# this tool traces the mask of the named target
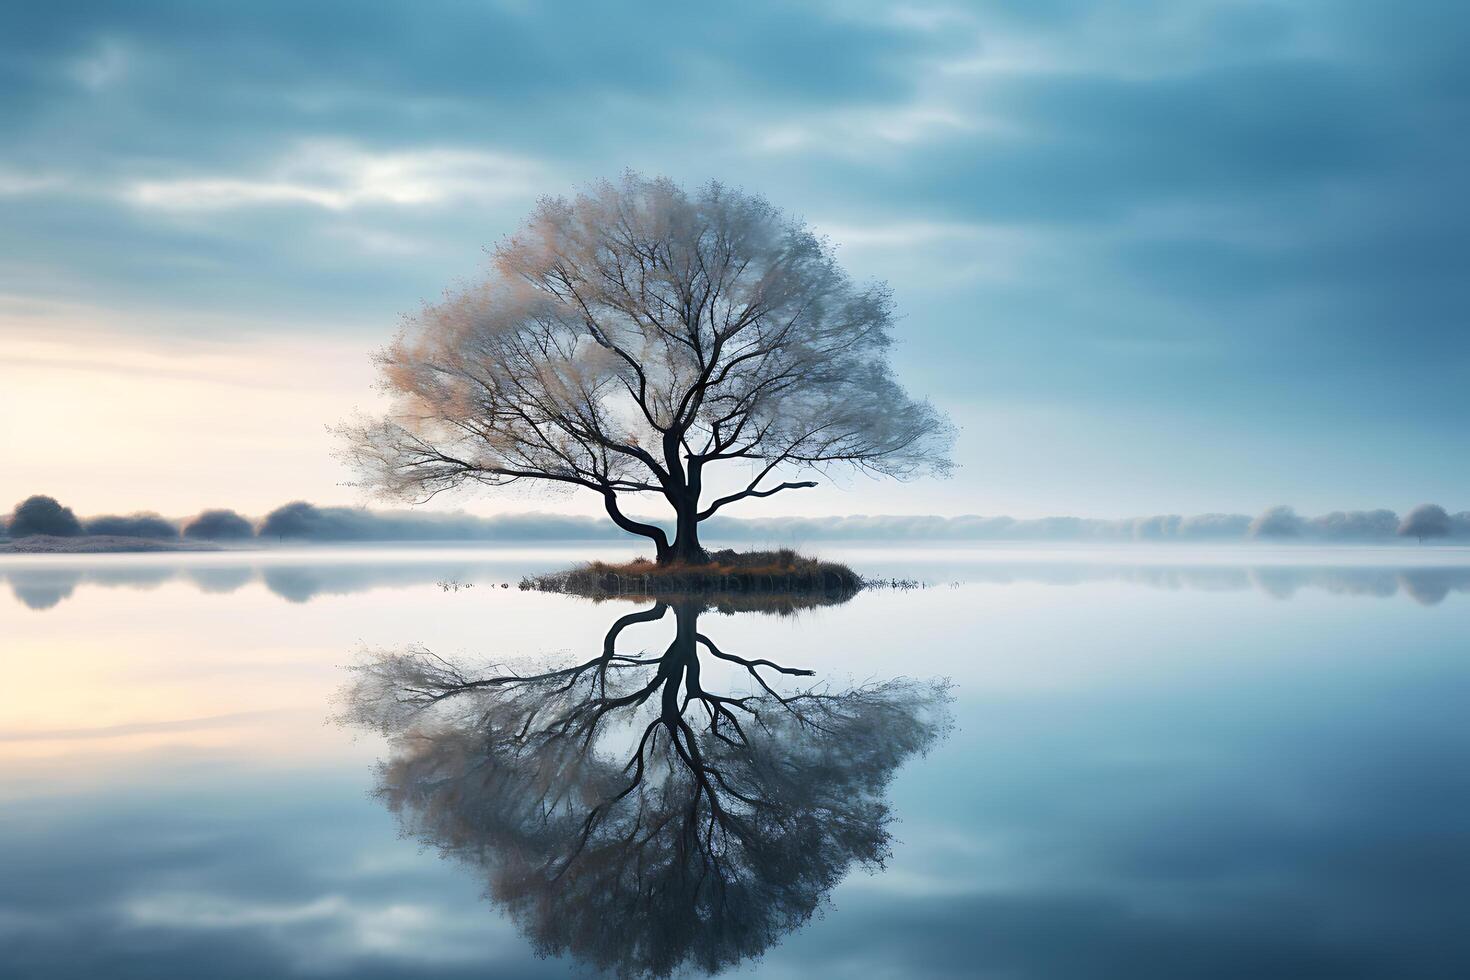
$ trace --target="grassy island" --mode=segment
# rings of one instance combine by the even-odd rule
[[[800,555],[793,550],[742,552],[727,549],[711,552],[706,563],[659,563],[641,557],[625,563],[591,562],[569,570],[524,578],[519,586],[523,589],[574,594],[596,599],[624,596],[699,596],[714,597],[791,595],[842,599],[849,598],[865,587],[863,578],[845,564]]]

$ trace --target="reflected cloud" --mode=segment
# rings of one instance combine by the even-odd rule
[[[844,690],[789,685],[813,672],[723,650],[698,629],[699,603],[659,603],[615,620],[597,657],[525,674],[496,664],[475,671],[421,648],[379,652],[362,664],[344,695],[343,720],[387,734],[393,754],[380,768],[378,796],[397,814],[406,833],[473,868],[484,879],[490,900],[505,911],[542,955],[569,955],[588,966],[625,976],[666,976],[689,968],[714,973],[760,955],[809,919],[853,866],[881,867],[890,847],[887,787],[898,767],[945,735],[950,725],[948,682],[897,679]],[[619,635],[631,625],[664,620],[672,610],[675,636],[661,654],[618,652]],[[744,681],[748,694],[713,685],[721,669]]]
[[[0,729],[0,742],[39,742],[105,739],[144,734],[187,732],[202,731],[275,716],[275,711],[248,711],[204,717],[165,721],[139,722],[93,727],[12,731]]]

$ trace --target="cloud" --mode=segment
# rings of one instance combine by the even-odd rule
[[[556,976],[515,939],[513,926],[488,915],[459,869],[394,840],[385,818],[325,770],[304,776],[274,772],[243,789],[240,775],[192,763],[189,795],[158,774],[178,770],[179,757],[144,752],[134,761],[139,791],[150,794],[143,820],[137,807],[103,806],[101,795],[80,810],[39,802],[0,847],[8,873],[0,883],[0,932],[8,970],[26,976],[134,974],[163,978],[351,975],[376,980],[412,977]],[[193,805],[201,789],[224,794],[228,806],[206,812]],[[255,812],[263,791],[276,794],[268,813]],[[59,939],[77,934],[94,937],[84,944]],[[386,855],[375,869],[364,859]]]
[[[812,152],[858,157],[889,149],[897,151],[938,138],[974,132],[985,126],[983,121],[942,105],[917,103],[895,108],[869,108],[789,120],[754,133],[750,140],[750,148],[761,154],[804,154]]]
[[[99,92],[116,84],[124,79],[133,61],[133,56],[128,47],[116,40],[110,39],[101,42],[89,53],[74,60],[69,66],[69,73],[77,83],[92,92]]]
[[[968,242],[985,239],[988,231],[984,226],[956,223],[920,221],[872,225],[854,225],[837,222],[815,222],[818,232],[828,237],[839,247],[854,249],[870,248],[887,249],[906,249],[943,243]]]
[[[168,721],[127,723],[86,728],[51,729],[7,731],[0,728],[0,742],[39,742],[105,739],[163,732],[191,732],[232,726],[240,722],[274,716],[280,712],[273,711],[250,711],[195,718]]]
[[[348,143],[315,141],[300,145],[262,173],[252,176],[183,177],[137,181],[122,192],[125,200],[140,207],[182,211],[215,210],[260,206],[306,205],[339,212],[366,206],[422,207],[458,202],[476,204],[524,198],[543,185],[548,176],[546,165],[496,152],[447,148],[425,148],[396,152],[372,152]]]
[[[0,169],[0,196],[18,196],[53,189],[61,186],[65,183],[59,176],[50,174],[31,174],[4,169]]]
[[[1255,449],[1246,465],[1218,465],[1219,496],[1196,496],[1200,509],[1261,491],[1313,505],[1450,494],[1467,479],[1465,455],[1436,452],[1457,437],[1470,337],[1462,328],[1470,287],[1456,258],[1470,250],[1462,174],[1470,154],[1470,77],[1454,44],[1470,18],[1463,4],[1426,0],[1409,15],[1387,0],[1220,3],[1208,0],[1099,5],[746,4],[659,11],[659,29],[682,43],[647,50],[647,22],[602,5],[320,3],[181,6],[162,0],[116,3],[11,4],[0,40],[4,220],[0,226],[0,290],[132,310],[167,304],[169,333],[258,329],[205,324],[222,309],[305,332],[356,329],[368,350],[389,331],[394,317],[476,267],[484,244],[511,230],[532,196],[634,166],[744,185],[851,235],[843,258],[862,274],[890,278],[905,316],[903,357],[941,405],[989,400],[1074,415],[1078,440],[1126,453],[1135,418],[1187,411],[1195,428]],[[1107,509],[1163,506],[1135,489],[1175,480],[1187,462],[1161,457],[1091,478]],[[1064,486],[1081,467],[1057,453],[1032,465],[1024,480]],[[997,463],[975,428],[970,471]],[[1356,477],[1365,453],[1380,464]]]

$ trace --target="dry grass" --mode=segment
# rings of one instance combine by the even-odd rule
[[[766,597],[802,598],[801,602],[781,601],[775,605],[814,605],[845,601],[863,588],[863,578],[846,565],[803,556],[790,549],[744,553],[727,550],[712,552],[708,563],[660,565],[646,558],[624,563],[591,562],[571,570],[523,579],[520,588],[576,594],[596,599],[620,597],[639,598],[702,597],[733,606],[764,606]]]
[[[101,535],[85,535],[70,537],[61,537],[46,535],[32,535],[10,539],[0,538],[0,553],[48,554],[121,553],[144,552],[216,551],[222,548],[217,544],[191,541],[150,539]]]

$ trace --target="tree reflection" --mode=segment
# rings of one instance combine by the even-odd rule
[[[71,569],[46,569],[24,569],[21,574],[12,573],[10,577],[11,591],[17,600],[31,610],[42,611],[53,608],[71,596],[82,579],[82,573]]]
[[[948,683],[895,680],[843,690],[786,686],[813,673],[725,651],[698,630],[699,605],[660,603],[615,621],[595,658],[525,674],[494,667],[477,674],[423,649],[378,654],[362,665],[346,695],[346,718],[389,734],[394,752],[380,770],[379,795],[399,816],[406,832],[470,864],[486,877],[490,899],[507,910],[542,955],[570,954],[594,967],[623,975],[665,975],[689,965],[712,973],[759,954],[808,919],[852,865],[882,866],[890,845],[885,788],[899,764],[930,746],[948,727]],[[662,655],[618,653],[618,636],[632,624],[663,619],[672,608],[676,634]],[[718,674],[743,678],[748,692],[720,691],[708,678]]]

